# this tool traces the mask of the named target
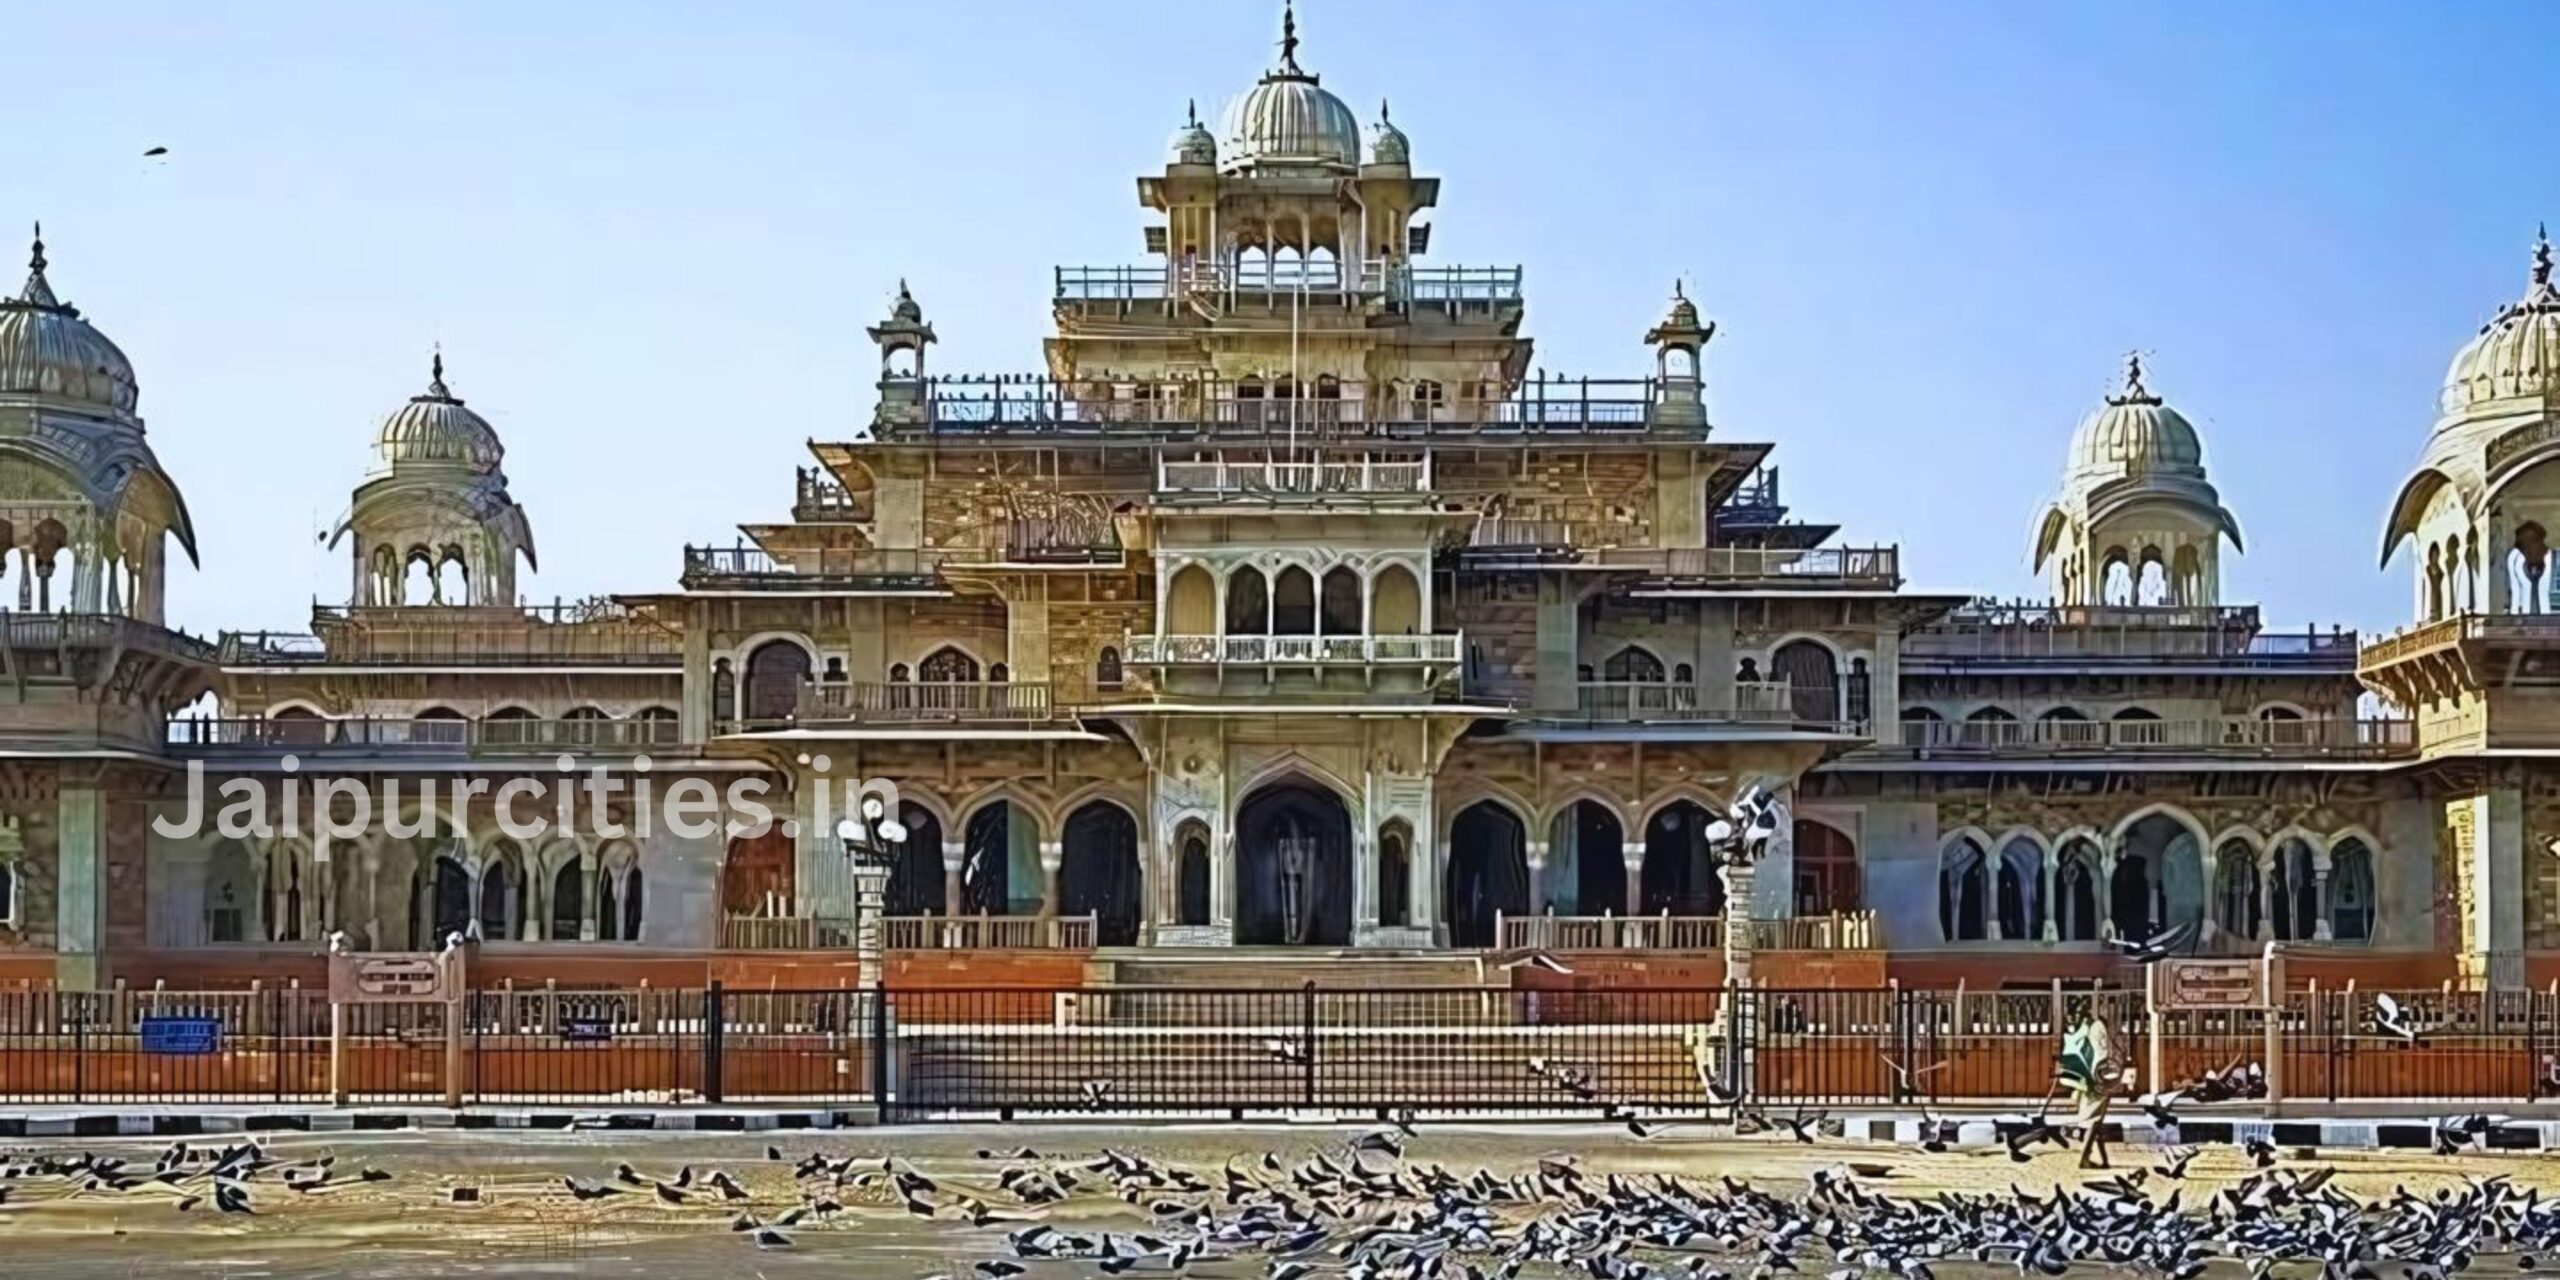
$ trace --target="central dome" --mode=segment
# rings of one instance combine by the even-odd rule
[[[0,300],[0,395],[25,395],[73,402],[89,410],[104,410],[111,417],[128,420],[137,408],[138,390],[133,368],[122,350],[55,295],[46,277],[47,263],[39,229],[32,251],[29,276],[19,297]]]
[[[1363,134],[1355,114],[1340,98],[1321,87],[1319,77],[1301,69],[1296,59],[1297,39],[1293,10],[1285,13],[1281,63],[1226,109],[1220,153],[1227,171],[1234,172],[1269,166],[1333,166],[1357,168]]]
[[[434,358],[430,385],[425,393],[412,398],[385,418],[377,435],[378,454],[386,466],[404,463],[458,463],[476,472],[493,472],[503,460],[503,449],[492,426],[446,388],[440,352]]]

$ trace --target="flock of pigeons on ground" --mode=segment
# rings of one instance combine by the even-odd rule
[[[2524,1274],[2560,1253],[2560,1205],[2498,1177],[2467,1176],[2462,1188],[2361,1199],[2331,1185],[2333,1169],[2258,1140],[2243,1147],[2254,1169],[2221,1191],[2189,1193],[2194,1148],[2161,1148],[2155,1162],[2047,1193],[1891,1195],[1869,1184],[1895,1176],[1891,1165],[1853,1160],[1815,1172],[1803,1195],[1782,1195],[1741,1180],[1589,1172],[1574,1158],[1550,1158],[1510,1176],[1407,1158],[1419,1130],[1410,1112],[1384,1112],[1385,1126],[1292,1164],[1269,1152],[1196,1169],[1115,1149],[1084,1157],[980,1149],[968,1173],[937,1177],[894,1157],[764,1151],[768,1165],[789,1165],[794,1192],[787,1208],[717,1167],[650,1175],[626,1162],[593,1182],[563,1176],[557,1190],[505,1189],[499,1194],[710,1208],[727,1217],[728,1230],[760,1250],[793,1249],[803,1233],[863,1219],[847,1206],[898,1205],[909,1217],[985,1230],[991,1253],[932,1280],[1000,1280],[1064,1263],[1105,1273],[1179,1274],[1199,1265],[1276,1280],[1509,1280],[1527,1273],[1613,1280],[1772,1280],[1786,1274],[1933,1280],[1938,1266],[1989,1264],[2059,1276],[2075,1265],[2127,1268],[2167,1280],[2192,1280],[2218,1259],[2243,1264],[2255,1280],[2280,1263],[2318,1263],[2323,1280],[2443,1280],[2485,1255],[2506,1254]],[[380,1168],[342,1166],[334,1154],[291,1160],[252,1141],[206,1145],[177,1142],[148,1162],[96,1152],[0,1154],[0,1206],[11,1199],[158,1195],[182,1212],[254,1216],[275,1202],[393,1178]],[[2002,1124],[2010,1159],[2026,1161],[2039,1143],[2065,1143],[2061,1129],[2039,1117]],[[1830,1116],[1804,1112],[1760,1120],[1810,1146],[1842,1135]],[[2469,1115],[2444,1122],[2437,1149],[2451,1153],[2481,1142],[2499,1118]],[[1085,1208],[1106,1200],[1124,1201],[1150,1225],[1126,1230],[1091,1228]],[[483,1187],[452,1184],[440,1196],[456,1206],[485,1202]],[[2145,1100],[2163,1131],[2175,1131],[2174,1097]],[[2239,1070],[2196,1092],[2248,1087]],[[1943,1151],[1946,1135],[1932,1127],[1920,1147]]]

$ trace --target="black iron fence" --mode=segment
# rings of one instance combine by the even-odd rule
[[[2140,1093],[2210,1077],[2249,1078],[2274,1099],[2298,1102],[2560,1103],[2560,992],[2401,993],[2402,1028],[2382,1025],[2371,993],[2292,992],[2280,1008],[2149,1013],[2131,991],[1982,993],[1907,990],[1390,988],[1386,989],[1133,987],[742,991],[736,990],[475,991],[458,1005],[331,1005],[320,990],[0,992],[0,1104],[203,1102],[878,1106],[894,1119],[1088,1113],[1187,1116],[1367,1113],[1381,1108],[1516,1117],[1589,1117],[1607,1107],[1652,1116],[1705,1113],[1740,1097],[1779,1106],[2006,1103],[2046,1096],[2065,1035],[2086,1017],[2103,1020]]]

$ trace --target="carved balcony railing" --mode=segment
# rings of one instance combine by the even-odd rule
[[[1491,518],[1480,521],[1460,559],[1471,568],[1497,569],[1572,564],[1639,571],[1673,586],[1696,585],[1720,589],[1745,589],[1755,586],[1795,589],[1820,588],[1891,590],[1900,586],[1898,546],[1787,548],[1735,547],[1677,548],[1608,546],[1612,532],[1579,523]]]
[[[757,546],[686,546],[682,586],[688,590],[783,591],[905,591],[942,589],[942,567],[958,557],[953,552],[859,548],[814,549],[781,558]]]
[[[799,696],[799,723],[1012,723],[1049,721],[1059,715],[1046,682],[902,682],[896,683],[820,682],[803,687]]]
[[[292,753],[300,755],[413,755],[451,757],[576,754],[633,754],[680,745],[679,721],[664,717],[536,719],[518,717],[393,719],[288,716],[267,718],[179,717],[168,722],[166,742],[179,753],[211,756]]]
[[[1123,645],[1126,663],[1137,666],[1212,665],[1226,664],[1350,666],[1371,665],[1455,665],[1462,651],[1462,637],[1455,633],[1428,635],[1129,635]]]
[[[1573,950],[1717,950],[1723,946],[1726,921],[1718,916],[1503,916],[1500,929],[1501,946],[1508,950],[1568,951]],[[1755,951],[1876,951],[1883,946],[1875,912],[1862,910],[1823,915],[1750,921],[1751,941]]]
[[[1090,914],[1070,916],[885,916],[881,921],[884,950],[1091,950],[1096,944],[1096,917]]]
[[[1167,460],[1159,462],[1157,492],[1164,494],[1315,496],[1334,494],[1361,495],[1423,495],[1431,490],[1430,468],[1427,459],[1383,461],[1365,459],[1298,462],[1205,460],[1185,461]]]
[[[1394,439],[1486,435],[1640,433],[1647,430],[1662,389],[1655,379],[1551,379],[1524,383],[1501,395],[1479,395],[1474,387],[1426,382],[1368,384],[1320,379],[1303,383],[1212,380],[1181,382],[1059,381],[1040,376],[942,375],[884,387],[876,427],[886,434],[1009,434],[1262,439],[1293,434],[1308,439]],[[1694,426],[1664,426],[1664,430],[1698,431]]]
[[[1796,720],[1798,690],[1786,682],[1734,681],[1730,697],[1695,682],[1585,681],[1578,685],[1578,715],[1583,720],[1616,723],[1661,722],[1708,722],[1787,723]],[[1828,713],[1816,718],[1827,721],[1837,717]],[[1828,707],[1831,691],[1823,690],[1823,697]]]
[[[314,608],[312,632],[225,632],[218,645],[219,662],[227,666],[303,666],[325,664],[381,666],[540,666],[681,667],[682,639],[669,629],[606,601],[583,601],[524,608],[421,606],[412,607]]]
[[[147,651],[190,662],[210,663],[215,660],[218,646],[197,637],[154,623],[118,614],[14,611],[0,610],[0,644],[12,653],[68,653],[78,651]]]
[[[724,949],[760,951],[789,950],[850,950],[856,946],[856,923],[849,918],[833,917],[731,913],[724,915],[721,944]]]
[[[1265,305],[1287,306],[1292,298],[1311,296],[1313,300],[1383,299],[1388,305],[1483,306],[1521,302],[1523,271],[1518,267],[1423,267],[1382,259],[1358,261],[1269,259],[1227,264],[1194,260],[1143,264],[1056,267],[1055,296],[1058,302],[1075,305],[1164,303],[1180,297],[1243,296]]]
[[[2083,606],[1974,604],[1909,634],[1902,645],[1905,664],[1980,665],[2006,662],[2129,661],[2282,669],[2351,668],[2358,650],[2358,633],[2341,628],[2267,632],[2255,606]]]
[[[1906,720],[1899,744],[1870,750],[1928,758],[2003,757],[2025,758],[2165,754],[2292,758],[2390,758],[2414,754],[2417,743],[2416,726],[2411,720],[2326,718],[2286,719],[2234,716],[2207,719],[2111,720]]]

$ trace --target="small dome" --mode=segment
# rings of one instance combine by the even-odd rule
[[[1382,100],[1379,120],[1372,130],[1370,145],[1369,162],[1377,165],[1410,166],[1410,147],[1408,137],[1391,122],[1386,102]]]
[[[1215,165],[1217,157],[1217,145],[1213,136],[1197,117],[1196,103],[1187,107],[1186,125],[1173,136],[1170,146],[1173,163],[1188,165]]]
[[[131,418],[138,404],[138,389],[132,366],[119,348],[55,295],[46,277],[47,264],[39,225],[33,245],[29,276],[19,296],[0,300],[0,396],[21,395],[68,401],[121,418]]]
[[[426,392],[411,399],[384,419],[377,436],[378,453],[383,464],[426,463],[462,464],[477,472],[495,472],[503,458],[503,447],[490,424],[449,392],[444,382],[440,352],[433,360],[431,382]]]
[[[2442,395],[2442,410],[2448,415],[2459,415],[2478,406],[2514,399],[2560,395],[2560,289],[2553,284],[2553,249],[2546,235],[2538,233],[2528,288],[2523,298],[2507,306],[2457,353],[2449,367]]]
[[[2072,479],[2166,475],[2202,476],[2204,468],[2199,434],[2182,415],[2145,387],[2139,354],[2128,357],[2125,388],[2084,419],[2073,436],[2068,469]]]
[[[1352,110],[1338,97],[1321,87],[1319,77],[1301,70],[1295,56],[1298,43],[1293,10],[1285,11],[1281,62],[1245,94],[1231,103],[1225,115],[1223,153],[1227,170],[1238,171],[1267,166],[1358,166],[1361,148],[1361,129]]]
[[[894,301],[890,318],[893,323],[909,325],[921,323],[922,319],[921,307],[912,296],[906,282],[902,277],[897,295]]]

